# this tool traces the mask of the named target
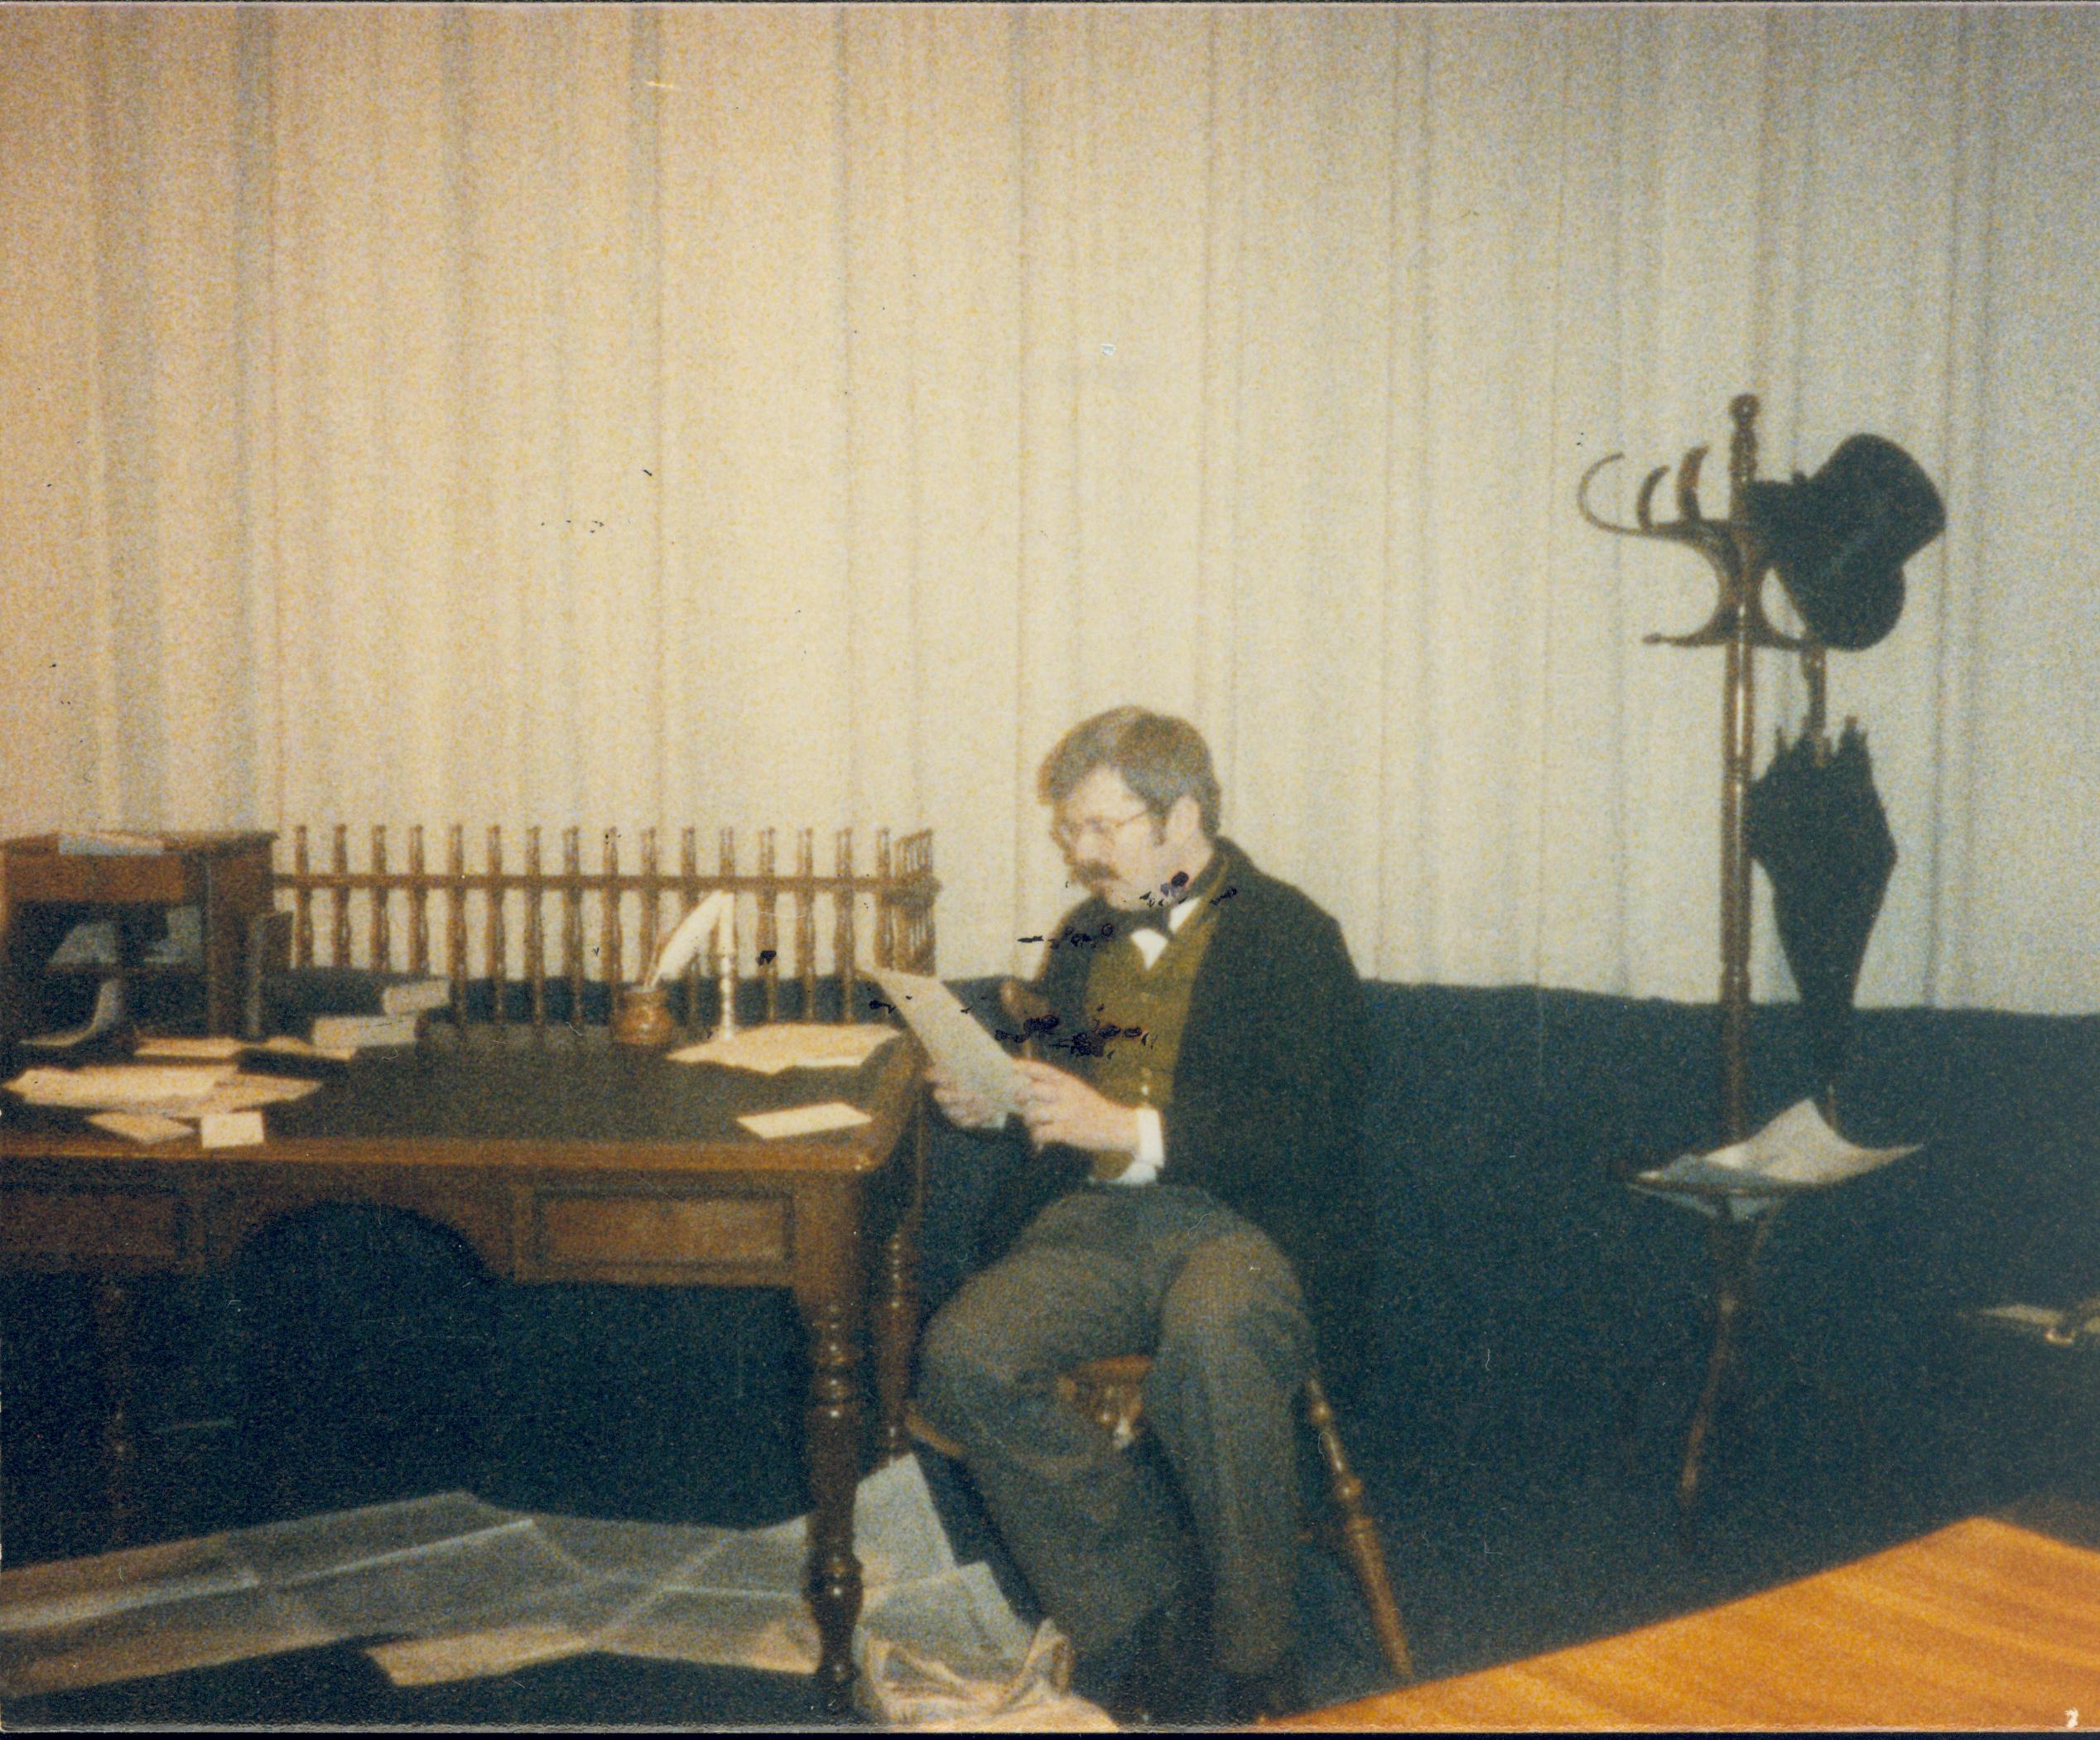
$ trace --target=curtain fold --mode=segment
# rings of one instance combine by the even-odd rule
[[[1341,917],[1362,970],[1388,980],[1539,985],[1706,1001],[1716,995],[1722,655],[1640,644],[1704,619],[1713,582],[1685,550],[1598,535],[1574,513],[1575,480],[1608,451],[1598,498],[1623,515],[1644,471],[1707,445],[1706,508],[1724,511],[1729,400],[1757,393],[1762,475],[1811,470],[1855,430],[1900,441],[1941,485],[1948,530],[1909,563],[1905,615],[1881,646],[1830,658],[1833,722],[1862,721],[1901,857],[1865,966],[1863,1002],[2099,1010],[2098,603],[2079,523],[2091,357],[2100,347],[2100,21],[2082,8],[1189,7],[79,7],[0,11],[0,483],[10,548],[0,826],[503,825],[816,828],[934,828],[944,972],[1014,971],[1069,896],[1033,791],[1036,764],[1067,725],[1127,699],[1192,717],[1217,752],[1230,832]],[[1760,753],[1805,710],[1799,673],[1773,653],[1757,661]],[[1791,995],[1760,884],[1756,994]]]

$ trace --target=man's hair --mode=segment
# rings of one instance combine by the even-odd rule
[[[1202,736],[1187,721],[1129,705],[1105,711],[1073,726],[1050,752],[1040,769],[1039,793],[1044,802],[1058,805],[1096,768],[1106,767],[1117,774],[1155,817],[1162,820],[1180,797],[1192,796],[1197,804],[1202,831],[1208,839],[1217,837],[1221,793],[1208,748]]]

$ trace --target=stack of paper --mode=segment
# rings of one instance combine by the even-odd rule
[[[243,1074],[232,1058],[212,1060],[166,1061],[85,1066],[72,1069],[40,1067],[26,1069],[5,1086],[28,1105],[89,1112],[88,1122],[142,1144],[199,1131],[208,1146],[242,1145],[261,1140],[259,1121],[246,1119],[234,1124],[219,1121],[307,1095],[320,1084],[313,1081]]]
[[[587,1651],[807,1674],[817,1665],[820,1643],[803,1595],[808,1562],[808,1518],[747,1531],[520,1514],[455,1492],[255,1527],[96,1559],[0,1572],[0,1691],[22,1697],[219,1664],[359,1636],[393,1636],[368,1652],[397,1684],[419,1685],[495,1674]],[[855,1535],[866,1594],[855,1645],[863,1705],[888,1726],[1105,1730],[1114,1726],[1098,1708],[1069,1694],[1070,1646],[1049,1623],[1030,1629],[1014,1615],[984,1564],[959,1566],[915,1458],[903,1457],[865,1478],[855,1497]]]

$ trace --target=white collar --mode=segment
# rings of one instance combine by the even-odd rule
[[[1147,970],[1154,965],[1167,945],[1170,933],[1176,933],[1186,923],[1200,902],[1192,898],[1181,900],[1166,910],[1163,929],[1158,927],[1156,916],[1154,923],[1134,929],[1129,934],[1130,940],[1139,950]]]

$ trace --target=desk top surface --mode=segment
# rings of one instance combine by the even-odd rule
[[[1384,1694],[1279,1723],[1320,1729],[1531,1729],[1795,1728],[2058,1728],[2088,1722],[2100,1701],[2100,1551],[2002,1519],[1977,1516],[1858,1561],[1718,1607],[1508,1665]]]
[[[859,1169],[885,1155],[893,1142],[917,1080],[915,1051],[904,1034],[877,1049],[858,1069],[789,1069],[773,1077],[715,1065],[675,1063],[662,1053],[611,1044],[603,1029],[468,1029],[465,1036],[439,1028],[412,1047],[369,1048],[305,1098],[267,1106],[265,1146],[206,1150],[210,1160],[325,1159],[398,1147],[481,1159],[594,1145],[641,1159],[733,1148],[742,1162],[763,1165],[770,1155],[795,1164],[829,1155],[844,1169]],[[81,1115],[22,1106],[10,1100],[0,1132],[0,1153],[23,1155],[198,1158],[194,1138],[142,1148],[86,1126]],[[869,1123],[769,1143],[736,1121],[747,1114],[837,1101],[869,1114]]]

